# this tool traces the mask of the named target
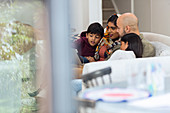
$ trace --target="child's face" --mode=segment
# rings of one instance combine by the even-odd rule
[[[126,50],[128,46],[128,42],[124,43],[126,42],[121,41],[121,45],[120,49],[122,50]]]
[[[86,36],[87,39],[88,37],[88,41],[91,46],[94,46],[99,43],[99,42],[101,38],[101,36],[96,34],[87,33]]]

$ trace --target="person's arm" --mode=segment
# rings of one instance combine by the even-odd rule
[[[155,56],[156,52],[155,47],[148,41],[144,38],[143,34],[140,34],[140,36],[143,46],[143,52],[142,57],[151,57]]]
[[[89,62],[93,62],[97,61],[93,58],[95,57],[87,56],[89,57],[85,57],[87,58]]]
[[[156,52],[155,47],[153,45],[143,38],[142,40],[143,48],[143,52],[142,57],[151,57],[155,56]]]
[[[106,46],[102,46],[99,51],[99,55],[101,58],[105,58],[105,53],[107,50]]]
[[[108,60],[113,53],[117,50],[119,50],[121,45],[117,44],[119,45],[115,45],[113,48],[107,49],[107,50],[104,55],[105,56],[105,60]]]
[[[87,56],[86,57],[80,56],[84,64],[85,63],[94,62],[97,61],[93,58],[95,57]]]

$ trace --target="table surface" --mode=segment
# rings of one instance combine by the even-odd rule
[[[83,65],[74,65],[72,66],[73,74],[73,79],[81,79],[82,75],[83,67]]]
[[[129,102],[113,103],[109,103],[101,101],[97,101],[96,104],[95,108],[93,112],[98,113],[170,113],[170,108],[166,107],[168,108],[145,108],[133,106],[131,106],[127,103]],[[101,86],[93,88],[86,89],[82,94],[87,92],[88,91],[95,90],[103,88],[115,88],[113,87],[120,88],[126,88],[127,84],[127,82],[118,82],[120,83],[116,83],[109,85]],[[170,93],[170,84],[169,86],[170,81],[170,77],[166,77],[165,80],[165,90],[162,92],[157,92],[156,96],[157,95],[166,94],[166,93]]]

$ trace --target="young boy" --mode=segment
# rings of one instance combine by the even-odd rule
[[[78,51],[78,53],[83,60],[84,62],[85,63],[96,61],[94,59],[94,56],[97,45],[102,37],[103,37],[104,33],[104,30],[102,26],[100,25],[102,24],[100,24],[96,22],[97,23],[93,23],[88,27],[87,31],[81,33],[80,38],[81,39],[79,39],[74,42],[75,46],[75,47]]]

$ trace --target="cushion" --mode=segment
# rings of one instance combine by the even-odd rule
[[[170,56],[170,50],[163,50],[160,54],[160,56]]]
[[[154,41],[150,43],[155,47],[156,51],[156,55],[154,56],[170,56],[170,47],[160,42]]]

